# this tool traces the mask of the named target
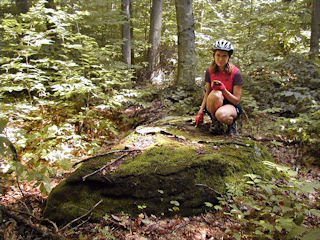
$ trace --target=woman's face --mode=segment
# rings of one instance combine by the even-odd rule
[[[220,68],[224,68],[228,62],[229,60],[229,55],[227,51],[217,50],[214,54],[214,58],[215,62]]]

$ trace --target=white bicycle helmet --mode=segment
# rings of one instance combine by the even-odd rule
[[[216,41],[213,47],[213,50],[221,50],[229,52],[230,55],[234,54],[233,53],[233,46],[230,41],[224,40],[223,39],[221,40]]]

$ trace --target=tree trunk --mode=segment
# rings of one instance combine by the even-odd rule
[[[311,31],[310,50],[310,55],[312,59],[316,59],[314,58],[319,55],[319,47],[320,29],[320,0],[313,0],[312,22],[311,25]]]
[[[55,5],[54,0],[47,0],[47,3],[45,5],[46,8],[49,8],[56,9]]]
[[[159,50],[161,37],[162,19],[163,0],[152,0],[152,9],[150,22],[150,26],[149,43],[151,44],[151,48],[149,49],[148,60],[149,66],[149,70],[148,68],[150,75],[154,70],[155,66],[159,63],[160,56],[159,55]]]
[[[194,20],[192,4],[192,0],[175,0],[176,10],[176,14],[178,29],[178,75],[176,81],[176,86],[180,86],[186,90],[190,90],[194,88],[195,84],[195,45]]]
[[[56,7],[54,1],[55,0],[47,0],[46,4],[45,2],[45,7],[47,8],[56,9]],[[47,21],[46,24],[48,30],[50,29],[54,29],[54,23],[50,22]],[[55,37],[55,39],[57,39],[57,35],[53,32],[52,34],[51,32],[51,36]],[[48,13],[48,15],[52,16],[52,13]]]
[[[133,15],[132,3],[130,0],[130,7],[129,5],[130,13],[130,22],[129,20],[130,28],[130,37],[131,59],[131,64],[135,65],[135,56],[134,52],[135,48],[133,43],[133,47],[132,44],[133,42],[134,44],[134,40],[133,27],[133,21],[132,23]]]
[[[131,64],[131,41],[130,22],[130,4],[131,0],[122,0],[122,10],[124,15],[124,19],[125,21],[122,26],[122,31],[123,47],[122,51],[123,53],[123,62],[128,65],[129,68]]]
[[[16,6],[19,12],[22,13],[27,13],[29,10],[29,0],[15,0]]]

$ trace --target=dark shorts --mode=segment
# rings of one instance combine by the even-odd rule
[[[236,109],[237,113],[237,117],[234,119],[237,120],[239,118],[243,111],[242,108],[241,104],[235,105],[230,102],[229,101],[225,99],[223,103],[223,105],[229,104],[233,105]]]

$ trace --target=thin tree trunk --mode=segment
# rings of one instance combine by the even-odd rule
[[[55,0],[47,0],[46,4],[45,2],[45,7],[47,8],[56,9],[56,7],[54,1]],[[51,23],[47,21],[46,24],[48,30],[51,29],[55,28],[54,27],[54,23]],[[53,32],[52,35],[53,36],[55,37],[56,40],[56,36]],[[48,15],[52,16],[51,12],[50,14],[49,12]]]
[[[122,0],[122,9],[125,19],[124,18],[125,21],[122,26],[122,38],[124,42],[123,43],[123,62],[128,65],[129,68],[131,65],[131,45],[130,18],[130,4],[131,0]]]
[[[312,23],[311,21],[311,31],[310,50],[310,55],[312,59],[316,59],[314,58],[319,55],[319,47],[320,29],[320,0],[313,0]]]
[[[162,20],[163,0],[152,0],[152,9],[150,22],[150,26],[149,43],[151,44],[151,48],[149,49],[148,60],[149,66],[149,70],[148,68],[150,75],[154,71],[155,67],[159,62],[160,58],[159,51],[161,36]]]
[[[54,0],[47,0],[47,3],[45,4],[46,8],[49,8],[56,9],[55,5]]]
[[[176,14],[178,29],[178,75],[176,81],[176,85],[180,86],[186,90],[190,90],[194,88],[195,84],[195,37],[194,28],[195,30],[193,11],[192,0],[175,0],[176,10]]]
[[[134,51],[135,49],[134,42],[133,25],[133,21],[132,23],[133,15],[132,3],[130,0],[130,7],[129,5],[130,13],[130,36],[131,44],[130,42],[131,48],[130,46],[131,50],[131,64],[135,64],[135,53],[134,55],[135,51]]]
[[[16,6],[19,12],[22,13],[27,13],[29,10],[29,0],[15,0]]]

